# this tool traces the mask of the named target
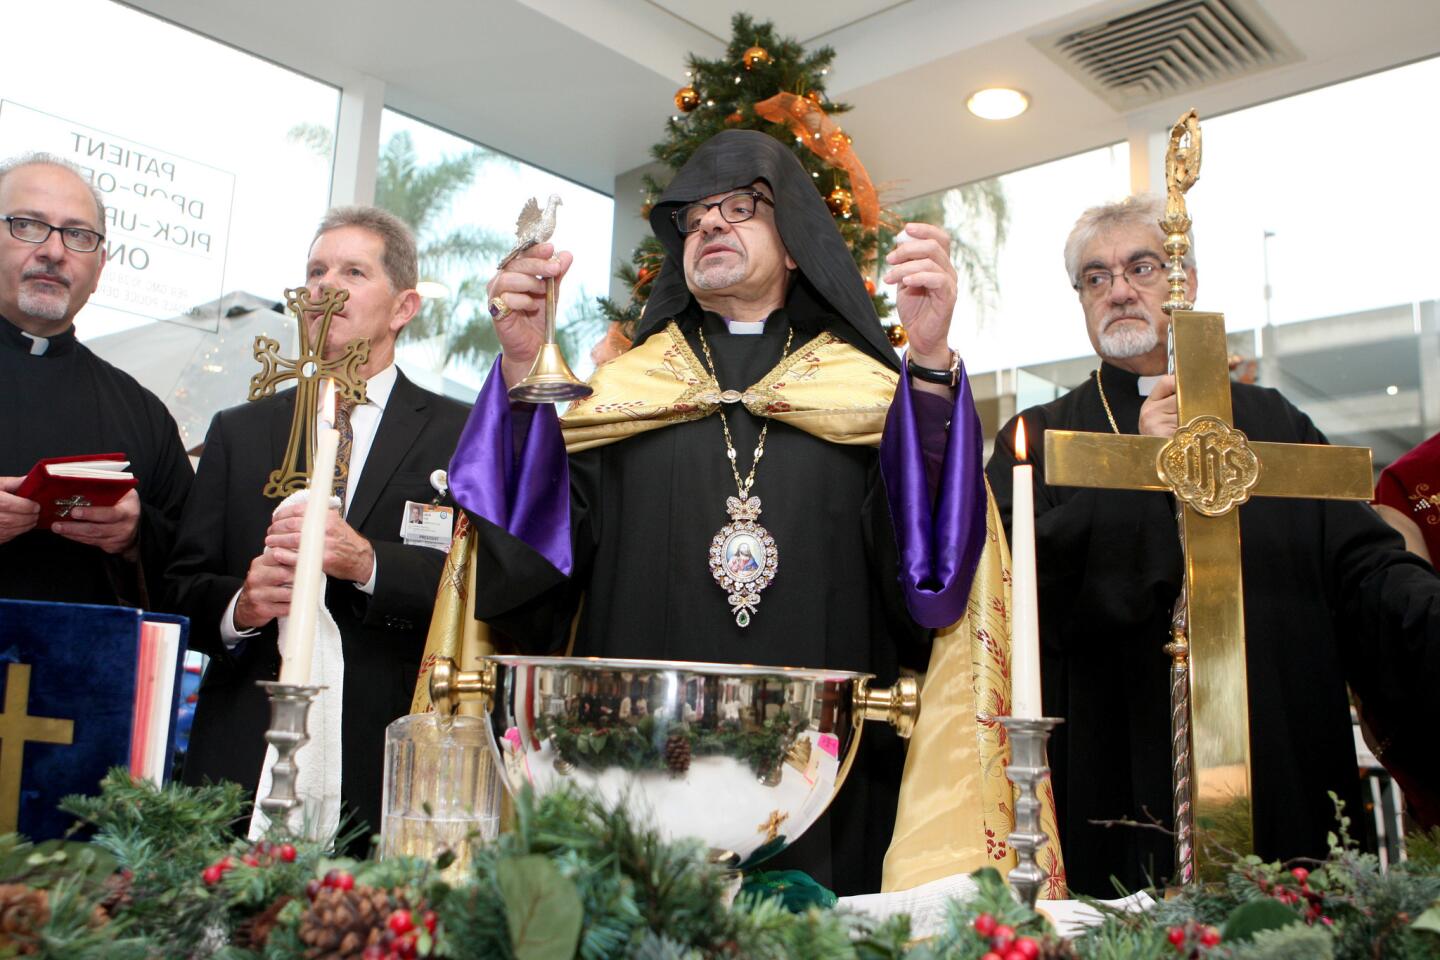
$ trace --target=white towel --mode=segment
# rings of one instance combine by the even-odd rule
[[[303,834],[311,839],[327,840],[333,837],[339,826],[341,779],[341,721],[344,681],[343,648],[338,628],[325,605],[322,591],[316,622],[316,632],[309,684],[322,687],[312,702],[308,717],[309,740],[298,750],[295,759],[297,770],[296,794],[303,800],[302,815],[297,825]],[[259,805],[270,793],[273,766],[278,758],[276,749],[268,744],[256,794],[255,806],[249,830],[249,839],[256,840],[263,836],[271,822]],[[292,503],[304,503],[309,491],[301,490],[289,495],[275,510]],[[287,616],[279,619],[280,653],[284,658]],[[331,496],[331,507],[339,510],[340,500]]]

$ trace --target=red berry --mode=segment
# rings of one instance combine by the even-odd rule
[[[1297,867],[1291,870],[1291,874],[1297,882],[1304,884],[1308,881],[1309,873],[1308,869],[1301,867]]]
[[[1205,928],[1200,935],[1200,943],[1206,947],[1213,947],[1219,944],[1221,940],[1221,936],[1219,932],[1213,928]]]
[[[283,862],[290,863],[295,861],[297,857],[297,851],[293,844],[286,843],[280,846],[278,852],[279,857]]]
[[[981,960],[1005,960],[1005,958],[1000,954],[992,950],[986,953],[982,956]]]
[[[1321,916],[1320,921],[1323,925],[1327,926],[1331,926],[1333,922],[1331,918],[1327,916]]]
[[[250,867],[258,867],[260,863],[259,859],[255,855],[246,853],[242,858],[242,863]]]
[[[338,877],[335,886],[342,891],[350,891],[354,886],[355,881],[353,875],[347,872],[341,872]]]
[[[319,880],[311,879],[305,884],[305,892],[308,899],[312,901],[315,900],[324,885]]]
[[[323,880],[324,887],[334,887],[338,886],[340,871],[336,869],[332,869],[325,874]]]
[[[213,864],[205,868],[202,876],[203,882],[208,886],[213,886],[221,880],[224,872],[219,864]]]
[[[438,923],[438,914],[432,910],[426,910],[423,915],[423,924],[429,934],[433,937],[435,933]]]
[[[416,944],[417,938],[415,933],[409,932],[399,936],[390,950],[404,960],[411,960],[417,956]]]
[[[414,924],[411,911],[404,908],[400,908],[391,913],[387,920],[387,927],[398,935],[406,933],[414,929]]]
[[[992,948],[999,950],[1005,950],[1009,948],[1015,936],[1013,928],[1007,925],[999,925],[994,930],[992,934]]]
[[[384,947],[377,944],[371,944],[365,948],[362,954],[362,960],[386,960],[387,952]]]
[[[1176,926],[1169,929],[1168,934],[1168,939],[1171,944],[1178,949],[1182,947],[1186,940],[1186,931],[1181,927]]]
[[[997,926],[997,922],[993,915],[986,913],[982,913],[975,918],[972,925],[976,933],[983,937],[988,937],[992,935]]]
[[[1026,937],[1022,937],[1016,940],[1012,948],[1011,953],[1018,953],[1020,960],[1038,960],[1040,952],[1039,944],[1036,940]]]

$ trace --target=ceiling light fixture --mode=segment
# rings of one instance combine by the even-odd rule
[[[422,298],[429,299],[444,299],[450,297],[450,290],[445,284],[434,281],[425,280],[417,283],[415,289]]]
[[[965,104],[970,112],[980,118],[990,120],[1007,120],[1018,116],[1028,110],[1029,102],[1027,95],[1018,90],[1000,87],[983,88],[971,95]]]

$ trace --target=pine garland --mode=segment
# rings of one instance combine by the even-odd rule
[[[987,960],[994,956],[1043,960],[1382,958],[1405,959],[1440,956],[1440,867],[1422,857],[1381,871],[1377,857],[1356,852],[1342,829],[1326,862],[1309,866],[1240,860],[1220,883],[1190,889],[1140,915],[1101,908],[1105,921],[1070,942],[1053,935],[1042,916],[1016,903],[995,870],[976,872],[977,894],[949,907],[944,930],[926,942],[914,943],[908,917],[877,922],[839,910],[788,911],[778,896],[744,894],[727,906],[728,876],[707,862],[699,842],[668,842],[628,813],[572,791],[518,799],[516,829],[474,850],[468,877],[452,886],[439,876],[449,859],[364,862],[328,859],[319,845],[273,838],[253,844],[233,836],[246,802],[235,786],[157,789],[116,770],[102,784],[98,798],[67,798],[63,805],[95,829],[93,839],[32,845],[13,835],[0,838],[0,956],[253,960],[394,957],[693,960],[701,958],[799,958],[813,960]]]

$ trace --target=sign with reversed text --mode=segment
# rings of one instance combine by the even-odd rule
[[[0,100],[0,158],[40,151],[74,163],[98,189],[106,205],[105,244],[107,263],[91,303],[156,320],[184,320],[212,331],[218,327],[217,305],[223,292],[235,174],[116,135],[9,101]]]

